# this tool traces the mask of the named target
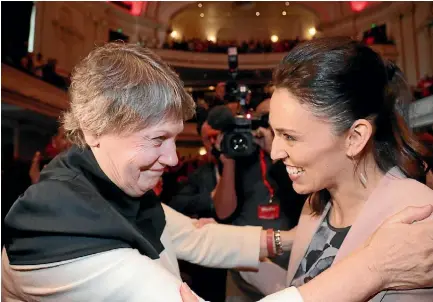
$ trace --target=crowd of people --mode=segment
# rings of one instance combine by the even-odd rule
[[[57,87],[63,90],[67,90],[70,81],[68,77],[65,77],[59,74],[57,70],[57,59],[53,58],[44,59],[46,58],[40,53],[35,54],[30,52],[25,54],[20,58],[15,58],[14,56],[6,54],[2,59],[4,63],[19,69],[25,72]]]
[[[420,79],[417,85],[414,89],[414,93],[415,99],[422,99],[430,96],[433,95],[433,76],[426,75]]]
[[[239,53],[255,53],[288,52],[301,41],[299,38],[292,40],[285,39],[274,42],[268,39],[262,40],[254,40],[239,42],[232,40],[218,40],[215,42],[207,40],[203,40],[196,38],[184,40],[184,39],[178,41],[170,38],[163,44],[163,48],[167,49],[198,52],[223,53],[227,53],[228,47],[237,47]]]
[[[69,79],[62,76],[58,74],[56,70],[57,66],[57,60],[53,58],[48,58],[46,61],[41,53],[36,54],[36,56],[32,53],[27,53],[20,61],[18,68],[43,80],[44,81],[64,90],[66,90],[69,85]]]

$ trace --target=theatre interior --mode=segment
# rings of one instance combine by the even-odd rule
[[[5,218],[17,199],[32,186],[37,185],[41,175],[52,160],[72,147],[62,125],[62,115],[70,106],[70,88],[74,67],[94,49],[108,43],[132,44],[149,49],[166,63],[178,76],[183,83],[185,91],[194,99],[196,113],[184,123],[183,129],[176,137],[177,164],[166,167],[153,191],[160,201],[186,216],[207,223],[242,225],[267,225],[273,218],[247,217],[266,210],[255,201],[251,209],[243,211],[241,203],[228,215],[217,214],[212,199],[214,192],[205,188],[212,177],[219,181],[218,165],[214,166],[217,175],[203,176],[204,167],[213,162],[214,149],[210,150],[207,144],[218,137],[203,127],[212,109],[219,106],[225,106],[252,125],[256,122],[269,127],[269,102],[274,92],[273,73],[276,66],[294,49],[309,41],[344,36],[366,45],[402,71],[410,91],[406,120],[414,134],[426,148],[433,151],[433,2],[424,1],[153,1],[9,1],[1,3],[2,26],[1,49],[1,180],[2,248],[11,235],[4,226]],[[193,291],[207,301],[256,301],[270,293],[235,269],[211,268],[179,260],[180,275]],[[294,228],[298,220],[305,198],[298,205],[280,209],[289,211],[286,229]],[[267,162],[261,158],[257,178],[266,193],[274,194],[263,173],[263,165]],[[234,133],[226,148],[230,149],[233,144],[241,143]],[[280,269],[287,270],[288,253],[285,264],[276,263]],[[261,280],[272,279],[273,274],[271,269]],[[206,202],[198,199],[207,192]],[[427,185],[433,188],[432,177]],[[239,126],[240,131],[251,131]],[[143,270],[143,278],[149,278]]]

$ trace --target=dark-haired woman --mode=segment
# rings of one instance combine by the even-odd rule
[[[275,133],[272,148],[273,160],[283,160],[296,191],[301,194],[312,194],[305,205],[299,222],[287,276],[287,285],[302,286],[361,246],[363,241],[374,232],[386,218],[411,204],[420,205],[433,204],[433,191],[424,185],[426,174],[425,166],[432,166],[433,155],[416,137],[410,130],[404,119],[404,106],[410,93],[400,70],[392,64],[385,62],[370,48],[347,38],[323,38],[303,43],[291,51],[274,71],[274,82],[276,89],[271,99],[270,123]],[[406,291],[382,291],[370,301],[433,301],[433,289]]]

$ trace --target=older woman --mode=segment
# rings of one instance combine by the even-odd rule
[[[259,227],[236,227],[211,224],[198,229],[192,220],[162,205],[151,190],[157,183],[165,167],[177,165],[175,138],[183,129],[183,121],[191,117],[194,107],[192,99],[185,92],[177,75],[152,52],[135,45],[108,44],[91,52],[73,71],[71,90],[71,107],[64,117],[64,126],[69,137],[75,145],[71,149],[55,158],[43,171],[39,182],[28,189],[16,202],[4,221],[11,238],[3,249],[2,266],[2,301],[179,301],[180,276],[176,258],[210,266],[229,267],[257,267],[260,259],[275,251],[275,240]],[[431,284],[430,274],[415,274],[424,270],[433,262],[429,255],[433,244],[426,240],[430,234],[431,225],[408,225],[408,220],[423,220],[432,213],[432,207],[413,210],[387,223],[364,249],[334,270],[334,274],[352,274],[350,268],[357,267],[360,274],[368,277],[362,289],[358,289],[356,279],[348,277],[346,285],[353,288],[352,293],[365,296],[387,287],[400,284],[420,287]],[[329,281],[316,282],[316,289],[307,286],[300,290],[306,301],[322,296],[332,298],[336,290],[331,272]],[[425,259],[426,264],[411,272],[400,268],[401,259],[410,256]],[[407,233],[398,253],[388,247],[394,242],[386,239],[394,233]],[[292,288],[279,293],[283,299],[302,299],[296,289]],[[282,234],[283,247],[290,248],[291,234]],[[419,240],[418,248],[414,250],[410,240]],[[368,273],[371,267],[379,268]]]

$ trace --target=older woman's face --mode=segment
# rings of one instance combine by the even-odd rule
[[[183,129],[183,124],[181,121],[175,122],[167,121],[159,124],[128,135],[104,135],[99,138],[99,147],[92,149],[102,169],[115,184],[130,196],[138,197],[155,187],[164,171],[164,168],[168,166],[175,166],[178,162],[176,151],[175,138]]]
[[[306,194],[318,191],[325,188],[330,188],[338,184],[340,178],[348,174],[342,171],[352,171],[350,160],[348,160],[345,151],[345,140],[344,136],[337,136],[333,134],[331,124],[316,117],[308,109],[307,105],[301,105],[299,101],[286,89],[276,89],[271,99],[270,110],[270,123],[275,133],[275,137],[273,142],[271,155],[273,159],[282,159],[287,168],[287,172],[292,180],[295,191],[301,194]]]

